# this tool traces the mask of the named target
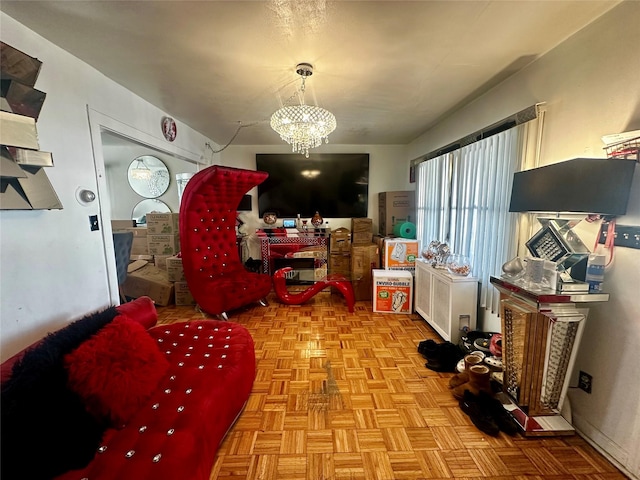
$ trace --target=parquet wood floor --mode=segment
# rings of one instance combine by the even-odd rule
[[[232,313],[230,320],[248,327],[256,343],[257,374],[253,390],[243,413],[221,444],[210,478],[220,480],[244,478],[252,480],[410,480],[433,479],[611,480],[627,478],[579,436],[538,438],[510,437],[502,433],[495,439],[478,431],[462,411],[448,389],[449,373],[436,373],[424,367],[425,361],[417,351],[418,342],[428,338],[443,341],[419,316],[372,313],[371,302],[357,302],[354,314],[349,314],[342,297],[325,291],[303,306],[286,306],[269,296],[269,307],[254,306]],[[158,307],[160,324],[204,318],[192,307]]]

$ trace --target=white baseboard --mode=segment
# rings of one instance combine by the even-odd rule
[[[635,474],[627,470],[629,460],[629,456],[628,452],[604,434],[598,430],[581,416],[574,413],[572,421],[577,433],[591,445],[595,449],[614,465],[623,473],[633,480],[640,480],[640,477],[637,471]]]

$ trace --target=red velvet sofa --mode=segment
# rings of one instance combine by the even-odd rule
[[[158,325],[155,307],[149,297],[141,297],[131,302],[86,316],[53,333],[2,364],[2,480],[52,478],[59,480],[131,479],[142,480],[208,479],[220,443],[241,412],[250,394],[255,377],[254,343],[249,333],[243,326],[230,322],[207,320]]]

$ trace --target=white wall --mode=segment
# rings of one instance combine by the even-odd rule
[[[409,158],[415,158],[505,117],[537,102],[547,102],[547,112],[542,151],[542,165],[578,157],[604,157],[602,135],[640,129],[640,3],[630,0],[621,4],[516,75],[450,117],[409,145]],[[575,369],[593,374],[593,391],[590,395],[576,389],[570,391],[575,426],[636,478],[640,478],[640,377],[637,368],[637,353],[640,342],[640,249],[616,248],[614,263],[606,271],[605,286],[612,298],[605,305],[594,305],[587,321]],[[640,225],[640,167],[636,167],[627,215],[617,219],[620,225]],[[574,373],[571,385],[577,385],[577,377]]]
[[[113,256],[105,248],[104,233],[110,233],[110,225],[101,225],[101,231],[89,231],[89,215],[101,215],[100,204],[104,210],[109,198],[99,198],[89,206],[82,206],[75,199],[76,188],[83,186],[97,192],[99,183],[104,181],[104,172],[96,168],[88,119],[87,106],[145,136],[167,144],[167,148],[198,158],[207,139],[178,121],[178,137],[172,145],[165,141],[160,128],[161,118],[171,112],[164,112],[134,95],[92,68],[0,12],[0,30],[3,42],[41,60],[43,64],[35,87],[47,94],[37,126],[41,150],[53,152],[55,166],[46,171],[63,205],[63,210],[43,211],[0,211],[0,297],[1,359],[5,359],[39,338],[83,314],[109,305],[113,298],[109,273],[113,271]]]

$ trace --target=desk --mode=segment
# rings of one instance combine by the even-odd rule
[[[314,258],[315,278],[321,278],[327,275],[327,255],[329,236],[325,234],[314,234],[310,233],[307,235],[301,233],[297,236],[259,236],[260,240],[263,272],[271,275],[275,272],[274,263],[274,258]],[[318,247],[311,250],[302,250],[310,247]]]
[[[503,339],[502,350],[504,370],[503,377],[503,391],[512,401],[512,407],[507,407],[519,423],[525,436],[548,436],[574,434],[575,429],[561,414],[569,382],[588,312],[588,304],[594,302],[606,302],[610,298],[608,293],[596,294],[530,290],[502,278],[491,277],[490,282],[500,291],[501,301],[500,314]]]

